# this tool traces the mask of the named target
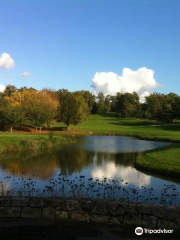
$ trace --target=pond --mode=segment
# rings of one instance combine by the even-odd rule
[[[165,142],[141,140],[129,137],[113,136],[88,136],[84,137],[80,137],[76,144],[62,145],[55,149],[48,149],[43,152],[36,151],[26,152],[21,152],[14,154],[5,154],[1,156],[0,165],[0,195],[36,195],[74,197],[109,198],[133,201],[153,202],[169,204],[179,204],[179,200],[177,194],[180,190],[180,186],[178,182],[174,182],[157,175],[155,176],[148,174],[136,169],[134,165],[135,158],[142,152],[148,150],[158,148],[170,144]]]

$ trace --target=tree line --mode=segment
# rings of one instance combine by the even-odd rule
[[[153,93],[145,98],[145,102],[141,103],[137,93],[118,93],[114,96],[109,95],[105,96],[101,91],[97,97],[88,91],[80,91],[70,92],[65,89],[54,90],[45,88],[40,91],[32,88],[23,87],[19,89],[12,85],[7,85],[5,91],[0,94],[0,128],[3,129],[8,126],[11,131],[13,131],[13,127],[26,124],[30,124],[41,129],[44,126],[50,127],[53,122],[62,122],[69,128],[70,124],[77,125],[87,118],[89,113],[109,113],[111,112],[116,113],[123,118],[138,118],[151,119],[163,122],[169,122],[178,121],[180,118],[180,96],[174,93],[165,94]]]

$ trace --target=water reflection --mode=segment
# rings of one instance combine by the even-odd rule
[[[1,155],[0,164],[0,180],[4,185],[4,189],[11,187],[17,187],[10,183],[12,183],[14,179],[20,182],[19,177],[33,178],[36,182],[38,188],[42,190],[44,186],[49,183],[50,178],[58,179],[59,174],[65,175],[72,181],[82,175],[86,177],[86,179],[90,178],[102,180],[106,178],[116,179],[120,178],[127,182],[131,188],[135,187],[139,189],[142,185],[154,188],[157,193],[161,191],[164,183],[168,184],[169,182],[138,171],[134,167],[134,161],[138,153],[138,152],[155,148],[169,144],[160,142],[146,141],[125,137],[105,136],[92,136],[90,137],[86,137],[80,138],[77,144],[64,145],[56,149],[48,149],[44,152],[34,151],[25,153],[21,152],[16,154],[7,154]],[[12,176],[8,183],[4,181],[4,176]],[[178,183],[177,186],[179,188]]]

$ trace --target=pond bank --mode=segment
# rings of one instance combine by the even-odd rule
[[[11,219],[15,218],[22,219],[47,220],[56,221],[67,221],[90,222],[95,223],[117,225],[122,226],[122,224],[125,226],[130,226],[135,225],[139,227],[146,227],[156,229],[162,228],[171,229],[180,229],[180,208],[176,207],[159,205],[154,205],[139,203],[131,203],[119,201],[102,200],[82,199],[55,198],[51,197],[0,197],[0,219],[6,218]]]
[[[144,153],[137,157],[135,163],[135,167],[143,170],[147,170],[151,172],[158,173],[164,175],[169,176],[180,179],[180,162],[179,158],[180,154],[180,143],[174,143],[174,144],[156,149],[148,151]]]
[[[66,144],[75,142],[75,137],[70,135],[60,135],[54,134],[50,132],[49,134],[35,135],[37,134],[12,134],[6,133],[0,134],[0,153],[8,153],[22,151],[27,151],[50,148],[53,147],[57,146],[61,144]]]

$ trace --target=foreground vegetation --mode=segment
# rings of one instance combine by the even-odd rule
[[[11,176],[6,176],[4,181],[0,182],[0,196],[35,196],[66,197],[71,198],[106,199],[126,201],[137,202],[151,203],[155,204],[174,205],[180,205],[179,193],[174,185],[169,186],[164,184],[163,191],[160,193],[155,193],[154,189],[143,186],[139,187],[141,188],[131,186],[128,182],[126,182],[121,178],[112,179],[105,177],[103,179],[93,178],[87,178],[83,175],[73,178],[69,177],[59,174],[57,179],[55,178],[50,178],[45,186],[39,188],[36,181],[32,178],[25,178],[24,176],[12,182]]]

